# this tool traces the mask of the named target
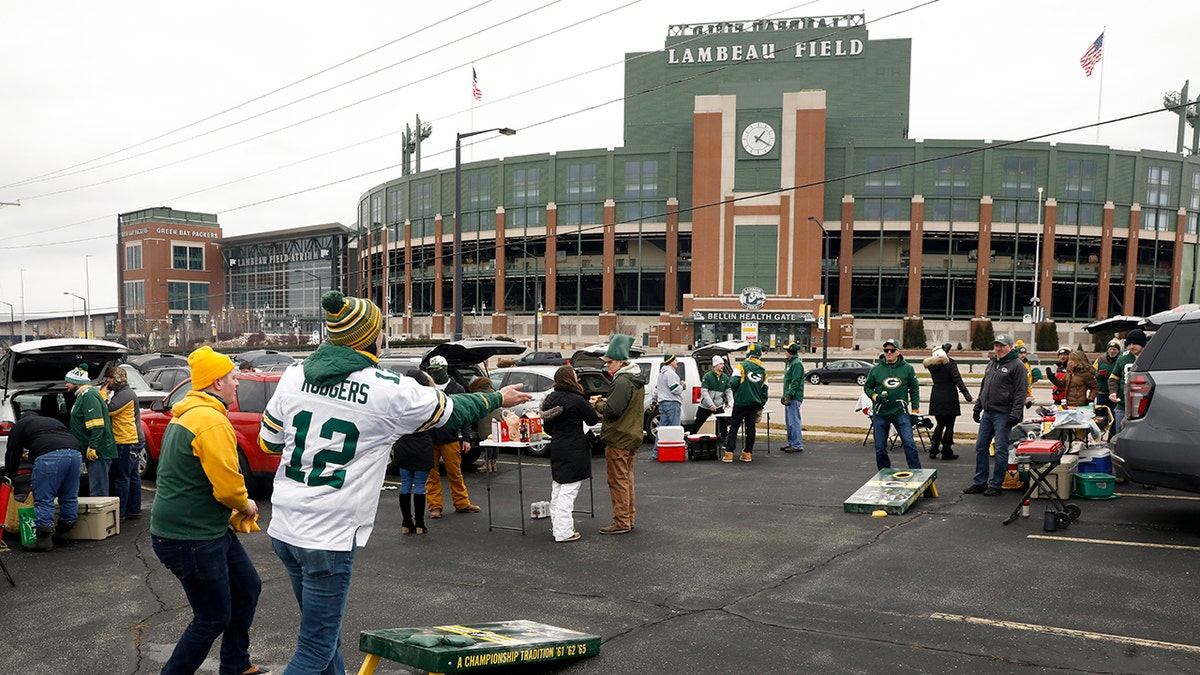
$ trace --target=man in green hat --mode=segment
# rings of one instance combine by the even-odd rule
[[[644,389],[646,381],[637,365],[630,362],[630,350],[633,340],[630,336],[618,334],[611,338],[603,359],[607,372],[614,381],[607,397],[594,400],[594,406],[602,418],[600,438],[605,446],[606,472],[612,503],[613,523],[600,529],[601,534],[613,535],[628,533],[633,529],[636,513],[633,468],[637,452],[643,438]]]
[[[787,444],[782,450],[786,453],[795,453],[803,451],[801,412],[800,408],[804,395],[804,369],[799,355],[800,345],[792,341],[785,348],[788,355],[784,375],[782,403],[784,407],[787,438]]]
[[[767,374],[761,361],[762,349],[756,344],[751,344],[747,351],[747,358],[733,368],[730,378],[730,387],[734,393],[733,406],[728,434],[722,461],[726,463],[732,463],[740,427],[744,424],[746,429],[745,446],[738,459],[743,462],[751,462],[756,433],[755,425],[759,412],[766,403],[768,396]]]

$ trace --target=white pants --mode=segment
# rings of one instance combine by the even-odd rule
[[[550,503],[550,512],[553,534],[556,541],[562,541],[571,537],[575,531],[573,513],[576,498],[581,488],[582,481],[566,484],[562,484],[552,481],[552,493]]]

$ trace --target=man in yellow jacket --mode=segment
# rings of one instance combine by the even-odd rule
[[[196,672],[205,661],[214,641],[221,635],[219,671],[223,673],[259,673],[249,659],[249,633],[261,588],[261,578],[230,525],[232,519],[245,530],[252,529],[259,507],[249,497],[239,466],[236,435],[227,415],[227,399],[235,398],[238,381],[232,359],[205,346],[188,355],[192,390],[172,408],[174,416],[163,435],[150,531],[153,550],[161,562],[181,581],[194,615],[164,668],[164,672]]]

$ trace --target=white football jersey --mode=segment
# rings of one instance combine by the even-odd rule
[[[285,370],[262,418],[261,441],[266,450],[282,452],[274,483],[269,535],[297,547],[324,550],[349,551],[354,543],[365,546],[372,530],[390,450],[398,436],[445,424],[454,408],[451,399],[435,389],[383,369],[369,368],[354,372],[335,385],[319,387],[306,383],[300,363]]]

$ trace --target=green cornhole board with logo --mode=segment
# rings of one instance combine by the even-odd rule
[[[870,513],[881,509],[890,515],[902,515],[917,499],[928,490],[936,497],[936,488],[932,488],[937,475],[937,470],[915,469],[887,468],[881,470],[876,474],[844,502],[844,510],[848,513]]]
[[[360,632],[360,650],[369,655],[359,674],[371,674],[380,658],[404,664],[432,673],[461,672],[487,668],[573,659],[593,656],[599,653],[601,637],[526,620],[487,623],[373,630]]]

